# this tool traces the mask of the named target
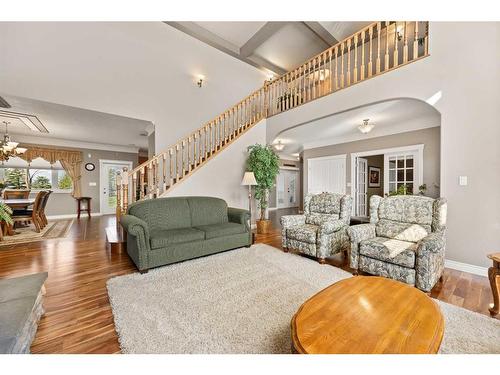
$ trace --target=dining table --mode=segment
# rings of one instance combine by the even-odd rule
[[[35,201],[35,198],[25,198],[27,199],[21,198],[23,199],[0,199],[0,203],[1,202],[7,205],[13,210],[20,210],[27,209],[28,207],[33,205]],[[10,225],[6,224],[5,227],[5,235],[15,235],[16,233],[14,229],[13,225]]]

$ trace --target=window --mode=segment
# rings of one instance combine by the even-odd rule
[[[37,190],[50,189],[54,191],[65,192],[72,192],[73,186],[71,178],[64,170],[59,162],[52,165],[48,162],[39,158],[33,161],[29,164],[25,161],[19,158],[10,158],[7,162],[3,162],[0,168],[0,181],[6,188],[15,189],[24,189],[29,188],[32,190]]]

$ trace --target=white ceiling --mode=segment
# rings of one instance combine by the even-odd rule
[[[347,22],[335,21],[325,21],[321,22],[311,21],[277,22],[272,21],[268,22],[166,22],[170,25],[222,51],[253,65],[276,74],[282,74],[296,67],[316,55],[368,25],[369,21],[351,21]]]
[[[9,95],[1,94],[4,99],[10,104],[12,108],[1,110],[23,113],[37,116],[49,133],[40,133],[29,128],[22,121],[11,118],[0,116],[0,121],[10,121],[9,132],[15,141],[30,142],[33,137],[39,142],[57,139],[59,144],[63,140],[102,145],[106,149],[113,148],[123,150],[137,151],[139,149],[148,149],[148,137],[143,134],[149,134],[155,129],[151,122],[63,105]],[[4,133],[5,127],[1,124],[0,133]]]
[[[281,28],[254,51],[254,55],[258,56],[288,71],[293,69],[302,64],[310,58],[329,47],[325,42],[320,39],[304,24],[300,22],[289,22]]]
[[[371,138],[431,127],[440,126],[440,115],[433,107],[426,103],[412,99],[399,99],[362,107],[345,112],[336,114],[288,129],[278,135],[274,142],[280,141],[286,146],[280,154],[284,157],[293,157],[304,149],[307,149]],[[364,119],[369,119],[371,123],[375,125],[374,129],[368,134],[363,134],[357,129]]]

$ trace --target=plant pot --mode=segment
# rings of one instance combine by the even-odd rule
[[[258,220],[256,221],[257,227],[257,233],[260,234],[268,234],[271,226],[271,221],[269,220]]]

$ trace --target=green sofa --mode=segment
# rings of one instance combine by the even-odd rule
[[[130,205],[126,215],[122,216],[120,221],[127,234],[127,252],[140,272],[147,272],[148,269],[232,249],[251,245],[251,231],[249,225],[249,211],[240,209],[228,208],[224,200],[217,198],[192,196],[194,197],[183,197],[161,198],[141,201]]]

